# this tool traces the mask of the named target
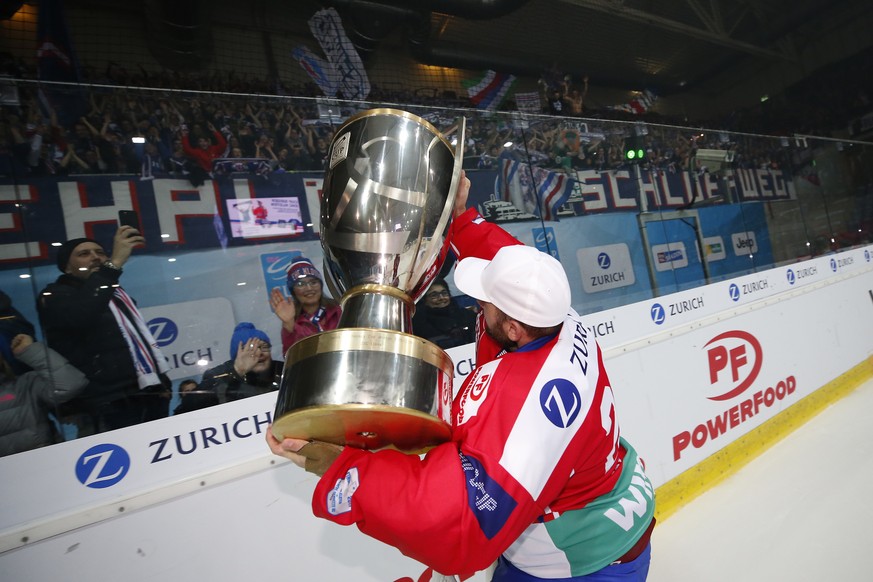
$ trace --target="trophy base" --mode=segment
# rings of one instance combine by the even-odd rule
[[[274,436],[280,440],[285,437],[315,440],[370,450],[393,448],[409,454],[419,454],[450,438],[450,428],[446,423],[435,417],[418,411],[398,407],[350,404],[339,404],[313,407],[295,411],[275,420],[272,428]]]
[[[450,438],[453,363],[445,352],[427,340],[402,332],[373,328],[338,328],[302,339],[288,350],[273,420],[273,433],[278,439],[293,438],[322,441],[365,449],[393,448],[416,454]]]

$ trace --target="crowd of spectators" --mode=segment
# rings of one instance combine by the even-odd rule
[[[312,83],[289,88],[274,82],[229,73],[181,77],[172,71],[154,75],[141,68],[133,73],[112,62],[104,70],[83,69],[88,88],[63,97],[53,112],[31,84],[18,86],[18,105],[0,107],[0,175],[14,178],[84,174],[139,174],[143,178],[182,177],[199,186],[208,176],[244,172],[266,175],[273,172],[322,171],[338,119],[343,116],[325,115],[316,98],[319,90]],[[628,137],[641,132],[646,154],[642,164],[665,171],[688,170],[695,148],[733,149],[738,168],[783,168],[789,159],[783,143],[776,139],[752,138],[717,130],[698,131],[688,128],[687,120],[668,119],[651,112],[637,115],[612,108],[591,108],[586,102],[589,78],[574,79],[550,68],[540,79],[542,115],[529,116],[522,126],[509,112],[469,113],[464,165],[465,169],[496,169],[503,157],[517,158],[559,171],[619,169],[626,166],[623,144]],[[403,104],[425,116],[450,117],[439,108],[459,102],[447,103],[444,94],[402,90],[386,91],[374,84],[370,99],[373,104]],[[25,65],[6,58],[1,70],[13,78],[34,78]],[[723,127],[742,129],[755,113],[739,113],[726,117]],[[870,106],[861,84],[853,98],[858,107]],[[344,114],[362,106],[356,104],[345,107]]]

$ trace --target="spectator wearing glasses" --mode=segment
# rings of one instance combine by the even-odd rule
[[[473,311],[460,307],[452,297],[445,280],[437,278],[432,284],[428,291],[416,306],[416,310],[412,322],[414,334],[429,340],[442,348],[449,348],[475,342],[476,315]]]
[[[283,363],[272,359],[271,354],[271,343],[267,334],[248,322],[242,322],[236,326],[232,335],[229,360],[205,372],[200,385],[201,391],[214,393],[220,403],[241,399],[273,391],[278,389]]]
[[[323,331],[331,330],[337,327],[341,313],[341,308],[336,302],[323,295],[323,280],[320,273],[308,259],[300,257],[287,270],[287,284],[290,297],[285,297],[280,288],[276,287],[272,291],[270,301],[272,309],[282,323],[281,333],[283,353],[299,340]]]

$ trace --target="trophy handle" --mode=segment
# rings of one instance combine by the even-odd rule
[[[447,232],[448,223],[452,218],[457,189],[460,179],[460,173],[462,168],[465,137],[466,118],[462,116],[457,121],[457,137],[452,174],[447,202],[439,219],[436,232]],[[430,257],[440,253],[446,241],[435,239],[431,239],[425,248],[425,256]],[[420,296],[428,289],[439,270],[437,268],[427,280],[422,282]],[[451,135],[451,131],[445,135]]]

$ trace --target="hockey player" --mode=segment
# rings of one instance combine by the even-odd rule
[[[570,286],[561,264],[549,255],[525,246],[502,229],[485,221],[474,209],[465,209],[470,181],[463,175],[454,210],[450,242],[459,259],[453,279],[459,290],[477,299],[482,308],[477,324],[477,367],[461,386],[452,408],[452,439],[430,450],[423,458],[389,450],[371,451],[295,439],[276,440],[268,429],[266,438],[273,452],[322,477],[315,488],[312,503],[315,515],[343,525],[356,524],[361,531],[394,547],[437,571],[465,579],[497,562],[492,580],[503,582],[548,580],[573,581],[645,581],[650,561],[650,537],[654,524],[654,492],[635,450],[620,436],[612,392],[599,347],[571,306]]]

